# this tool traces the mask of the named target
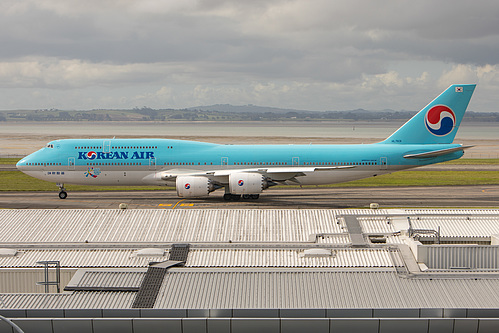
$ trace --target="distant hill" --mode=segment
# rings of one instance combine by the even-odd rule
[[[362,114],[366,114],[383,112],[388,113],[402,112],[406,112],[415,113],[412,111],[395,111],[390,109],[370,111],[369,110],[359,109],[344,111],[317,111],[294,109],[287,109],[272,107],[258,106],[250,104],[248,105],[237,106],[229,104],[215,104],[217,105],[203,106],[199,106],[195,107],[187,108],[187,110],[198,111],[215,111],[233,113],[244,113],[248,112],[259,113],[273,113],[280,114],[291,113],[316,113],[318,114],[326,112],[326,113],[333,112],[342,112]]]
[[[315,111],[303,110],[289,109],[285,109],[273,107],[265,107],[252,105],[252,104],[240,106],[236,106],[228,104],[215,104],[217,105],[205,106],[200,106],[188,108],[188,110],[211,111],[215,111],[233,113],[275,113],[280,114],[284,113],[293,112],[306,113],[313,112]]]
[[[146,107],[125,110],[111,109],[77,110],[63,110],[53,109],[0,111],[0,122],[18,121],[343,121],[404,121],[410,119],[417,111],[395,111],[390,109],[373,111],[361,109],[342,111],[314,111],[276,108],[251,105],[235,106],[228,104],[218,104],[209,106],[200,106],[184,109],[154,109]],[[499,122],[499,112],[480,112],[466,111],[464,122]]]

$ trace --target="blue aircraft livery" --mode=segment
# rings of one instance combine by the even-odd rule
[[[451,86],[431,102],[384,141],[372,144],[348,145],[226,145],[179,140],[157,139],[66,139],[49,142],[46,146],[17,162],[17,169],[31,176],[56,183],[60,187],[59,196],[63,200],[68,196],[63,184],[114,185],[144,185],[175,186],[179,197],[202,197],[218,189],[224,188],[224,200],[257,199],[263,190],[278,184],[301,185],[331,184],[370,177],[460,158],[468,147],[453,142],[475,88],[475,84],[461,84]]]

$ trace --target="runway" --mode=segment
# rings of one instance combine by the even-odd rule
[[[485,185],[483,186],[445,186],[423,187],[373,187],[363,188],[359,187],[343,188],[313,188],[271,189],[263,192],[258,200],[223,201],[223,191],[211,193],[209,197],[182,199],[177,197],[175,191],[120,191],[98,192],[69,192],[67,200],[58,199],[57,192],[0,192],[0,208],[11,209],[117,209],[120,203],[127,203],[129,209],[274,209],[327,209],[368,208],[369,204],[374,202],[379,204],[381,208],[498,208],[499,204],[499,185]]]

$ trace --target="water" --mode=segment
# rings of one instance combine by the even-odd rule
[[[231,122],[49,122],[0,122],[0,157],[21,157],[33,152],[44,146],[47,142],[60,138],[81,138],[98,137],[102,138],[123,137],[162,137],[222,143],[257,144],[273,143],[277,144],[324,143],[334,144],[357,143],[371,143],[383,140],[400,127],[403,123],[393,122],[382,123],[378,122]],[[455,142],[477,146],[467,152],[467,157],[486,158],[499,158],[499,132],[497,123],[465,123],[459,129]]]
[[[27,137],[34,136],[57,137],[93,137],[97,136],[106,137],[140,136],[155,137],[166,136],[170,137],[197,136],[210,137],[208,136],[289,137],[345,138],[370,138],[383,139],[387,137],[400,127],[403,123],[389,122],[385,123],[355,122],[271,122],[155,122],[23,122],[17,123],[0,123],[0,133],[4,138],[11,135],[16,137],[23,136]],[[456,139],[494,140],[499,139],[499,123],[466,123],[461,125]]]

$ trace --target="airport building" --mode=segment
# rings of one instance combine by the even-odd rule
[[[284,209],[198,210],[194,209],[136,210],[0,210],[0,314],[27,332],[231,332],[409,332],[495,332],[499,330],[499,210],[440,210],[434,209],[380,210],[298,210]],[[7,322],[0,322],[0,332],[16,332]]]

